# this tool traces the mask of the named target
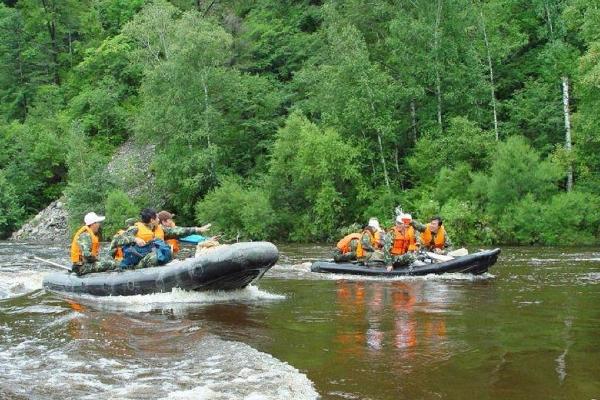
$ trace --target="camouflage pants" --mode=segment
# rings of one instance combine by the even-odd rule
[[[404,253],[406,254],[392,256],[392,264],[394,268],[399,268],[408,266],[416,260],[416,256],[412,253]]]
[[[138,264],[132,267],[134,269],[140,269],[157,266],[159,265],[158,262],[156,253],[153,251],[145,256],[140,260]]]
[[[113,260],[103,259],[90,263],[86,263],[79,265],[73,265],[72,270],[79,276],[91,273],[102,272],[110,271],[119,269],[118,263]]]
[[[370,252],[366,253],[364,257],[361,257],[358,261],[362,263],[366,266],[382,265],[386,263],[386,256],[383,250],[375,250],[374,252]]]
[[[340,250],[336,248],[334,252],[333,258],[335,262],[345,262],[354,261],[357,259],[356,254],[355,252],[350,252],[343,254],[342,254]]]

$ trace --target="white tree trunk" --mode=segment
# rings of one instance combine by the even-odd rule
[[[496,103],[495,92],[495,87],[493,67],[491,57],[489,42],[487,34],[484,16],[482,10],[480,10],[480,14],[483,34],[487,57],[488,66],[490,78],[491,96],[493,115],[493,119],[496,142],[499,140],[499,133],[498,124]]]
[[[437,118],[440,128],[443,132],[442,115],[442,102],[441,85],[441,81],[439,69],[439,58],[440,36],[440,29],[442,6],[442,0],[438,0],[437,7],[436,20],[434,32],[434,44],[435,64],[436,86],[437,108]]]
[[[569,106],[569,80],[567,76],[563,76],[562,79],[563,103],[563,107],[565,124],[565,147],[568,153],[570,154],[572,150],[571,133],[570,115]],[[567,176],[567,190],[568,192],[572,191],[573,183],[573,168],[571,162],[569,161]]]
[[[416,143],[417,137],[417,129],[416,112],[416,108],[414,98],[410,103],[411,118],[412,128],[412,137],[413,143]]]

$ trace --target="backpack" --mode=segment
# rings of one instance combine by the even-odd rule
[[[162,240],[158,239],[157,238],[144,246],[139,246],[135,244],[128,245],[123,247],[123,259],[120,264],[121,269],[126,269],[137,265],[141,259],[152,252],[155,251],[158,265],[166,265],[172,258],[172,254],[171,247]]]

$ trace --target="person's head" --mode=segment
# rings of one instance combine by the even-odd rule
[[[405,214],[401,214],[396,217],[395,224],[396,228],[400,230],[402,233],[406,228],[407,226],[410,222],[410,218],[406,224],[407,219]]]
[[[174,227],[175,225],[173,218],[175,215],[170,213],[170,212],[163,210],[158,213],[157,216],[161,224],[162,225],[166,227]]]
[[[127,228],[128,228],[134,225],[137,221],[137,219],[135,218],[129,218],[125,220],[125,224]]]
[[[378,219],[375,217],[373,217],[369,219],[368,226],[369,226],[373,228],[373,231],[379,231],[381,228]]]
[[[157,214],[155,210],[151,208],[143,208],[140,214],[141,221],[146,224],[158,224],[158,219]]]
[[[98,233],[99,230],[101,226],[101,222],[105,220],[104,216],[97,215],[95,212],[91,212],[86,214],[84,218],[84,222],[94,233]]]
[[[443,222],[442,218],[439,216],[435,216],[431,218],[429,224],[429,228],[432,233],[437,233],[438,229],[442,226]]]

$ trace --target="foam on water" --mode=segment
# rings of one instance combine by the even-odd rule
[[[318,395],[311,381],[302,373],[290,365],[240,342],[225,341],[213,336],[205,336],[199,341],[191,343],[179,359],[154,357],[111,357],[106,354],[91,354],[83,341],[75,341],[65,345],[43,342],[39,339],[22,341],[18,346],[0,345],[0,386],[9,395],[53,399],[73,398],[92,399],[100,398],[123,399],[151,398],[170,399],[268,400],[275,399],[316,399]]]
[[[69,295],[69,297],[78,299],[85,303],[101,309],[115,310],[133,312],[148,312],[154,310],[167,308],[172,309],[181,309],[182,311],[191,306],[195,306],[199,304],[205,304],[237,302],[276,301],[285,299],[284,295],[270,293],[250,284],[249,286],[243,289],[231,291],[218,291],[196,292],[183,290],[175,287],[171,292],[141,295],[123,296],[111,296],[101,297],[89,295],[85,295],[77,296]]]
[[[43,278],[46,272],[41,272],[37,270],[26,269],[26,270],[7,271],[3,268],[0,272],[0,299],[16,297],[41,289]]]

